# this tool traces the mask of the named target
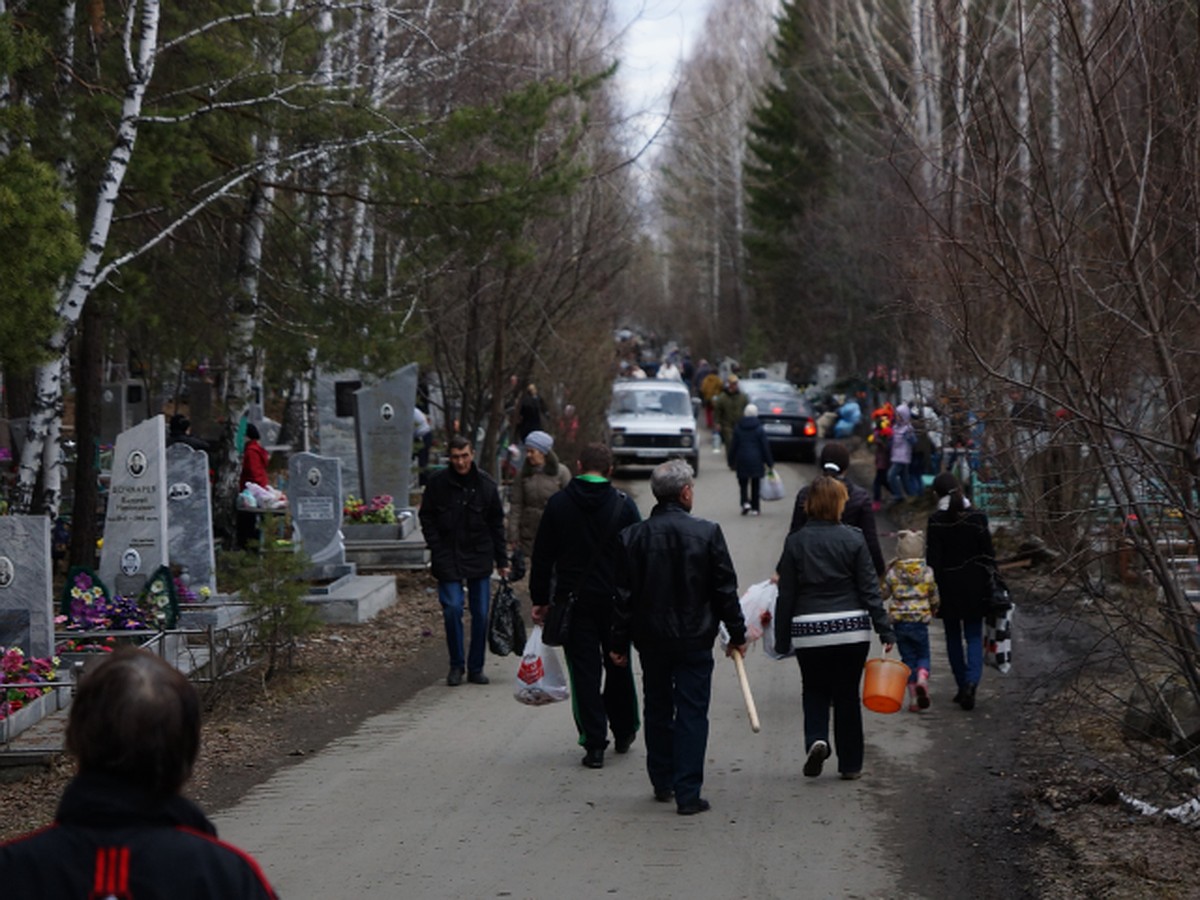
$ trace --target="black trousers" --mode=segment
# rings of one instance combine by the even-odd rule
[[[638,731],[640,724],[634,678],[630,666],[620,667],[614,665],[608,655],[610,648],[611,598],[582,597],[577,601],[573,610],[569,635],[564,647],[570,682],[572,710],[579,736],[579,744],[588,749],[603,749],[607,746],[609,727],[615,737],[631,736]]]
[[[834,720],[834,749],[837,755],[839,773],[852,773],[862,771],[864,751],[863,727],[859,688],[870,645],[868,641],[800,649],[796,652],[802,676],[802,705],[804,716],[805,754],[816,739],[829,741],[829,716],[832,703]]]

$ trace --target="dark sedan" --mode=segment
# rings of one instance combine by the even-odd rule
[[[797,393],[755,392],[749,397],[756,406],[773,454],[778,458],[795,458],[802,462],[813,463],[816,458],[817,428],[809,406],[804,398]]]

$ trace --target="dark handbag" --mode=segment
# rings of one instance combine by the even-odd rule
[[[1009,589],[996,566],[992,565],[990,569],[988,604],[988,617],[992,618],[1003,615],[1010,611],[1013,606]]]
[[[555,598],[550,605],[543,619],[542,625],[543,629],[542,638],[544,644],[555,647],[564,645],[569,635],[573,608],[576,598],[572,591]]]

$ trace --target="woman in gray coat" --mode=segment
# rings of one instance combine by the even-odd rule
[[[537,430],[529,433],[525,440],[525,462],[513,480],[507,524],[507,535],[510,551],[519,550],[527,559],[531,556],[533,544],[547,501],[571,481],[571,473],[568,467],[560,463],[553,452],[553,438],[544,431]]]

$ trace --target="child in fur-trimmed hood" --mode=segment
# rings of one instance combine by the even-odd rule
[[[910,669],[908,688],[910,696],[909,711],[916,712],[930,707],[928,684],[930,668],[930,648],[928,624],[938,608],[938,595],[933,571],[925,562],[924,532],[903,530],[898,533],[897,551],[899,557],[891,563],[884,577],[883,596],[895,629],[901,659]]]

